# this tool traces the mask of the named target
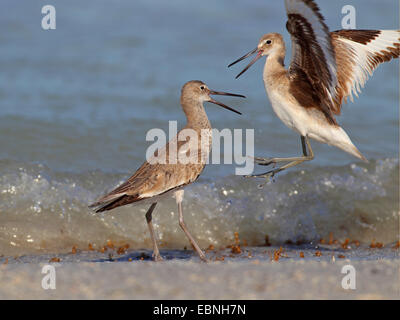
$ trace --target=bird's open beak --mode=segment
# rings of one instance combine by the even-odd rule
[[[222,103],[211,98],[207,101],[213,103],[222,107],[238,114],[241,115],[242,113]],[[237,97],[246,98],[245,96],[237,94],[223,92],[211,91],[210,90],[209,95],[221,95]]]
[[[257,53],[256,57],[247,65],[245,69],[236,76],[236,80],[238,78],[245,72],[258,60],[262,57],[262,51],[257,48],[256,48],[235,61],[228,66],[228,68],[243,60],[256,53]]]

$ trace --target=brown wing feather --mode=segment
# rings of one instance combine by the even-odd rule
[[[196,148],[197,162],[184,165],[180,163],[169,163],[169,152],[171,143],[177,143],[177,150],[181,150],[188,143],[189,139],[188,136],[186,141],[177,141],[176,138],[172,140],[164,147],[156,151],[154,156],[158,156],[161,153],[165,154],[166,163],[156,163],[146,162],[125,182],[101,198],[89,207],[97,207],[102,206],[99,211],[109,210],[119,206],[153,197],[183,186],[193,182],[198,178],[205,166],[199,146],[192,145],[192,148]]]
[[[303,69],[299,69],[292,73],[291,80],[289,83],[289,91],[299,104],[305,108],[313,108],[317,109],[322,112],[329,123],[333,125],[338,125],[329,107],[322,103],[321,102],[320,98],[309,80],[307,75],[301,70]]]
[[[97,213],[114,209],[114,208],[132,203],[137,201],[138,197],[132,196],[123,195],[112,201],[104,205],[95,211]]]
[[[337,82],[336,75],[336,69],[335,54],[332,44],[328,27],[327,27],[316,3],[311,0],[285,0],[288,19],[286,27],[292,38],[292,60],[289,69],[289,76],[292,80],[293,78],[306,79],[314,90],[313,94],[317,95],[325,115],[329,117],[334,106],[335,87]]]

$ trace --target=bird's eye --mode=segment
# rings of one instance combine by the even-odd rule
[[[204,86],[200,86],[200,89],[203,90],[206,88]]]
[[[273,42],[271,40],[267,40],[266,43],[267,44],[271,44]]]

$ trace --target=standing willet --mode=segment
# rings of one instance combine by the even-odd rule
[[[187,229],[183,219],[182,204],[184,191],[183,187],[193,182],[198,178],[205,166],[211,147],[211,126],[203,106],[203,102],[211,102],[241,115],[241,113],[211,98],[210,95],[222,95],[246,98],[244,96],[230,93],[212,91],[202,81],[190,81],[185,84],[182,89],[180,102],[187,119],[187,124],[168,144],[156,151],[152,157],[147,161],[124,183],[103,197],[89,207],[97,207],[96,213],[113,209],[120,206],[141,201],[152,203],[145,216],[153,245],[153,260],[158,261],[162,260],[158,248],[152,223],[152,213],[161,195],[172,192],[177,202],[179,215],[179,224],[202,260],[206,261],[205,255]]]
[[[280,162],[289,162],[279,168],[253,177],[263,177],[268,178],[285,169],[313,159],[314,155],[309,142],[309,138],[337,147],[362,160],[367,161],[353,144],[347,134],[336,122],[335,115],[340,115],[342,102],[349,97],[353,101],[353,94],[358,95],[368,78],[379,64],[400,56],[400,30],[342,30],[330,32],[326,25],[317,5],[313,0],[284,0],[288,17],[286,28],[291,35],[292,43],[292,61],[287,71],[284,67],[285,51],[285,44],[281,35],[277,33],[266,34],[259,40],[258,47],[228,66],[229,67],[256,53],[256,57],[249,64],[236,78],[240,76],[263,56],[267,57],[263,74],[264,85],[274,111],[284,124],[299,133],[301,137],[303,156],[290,158],[255,158],[256,163],[266,166]]]

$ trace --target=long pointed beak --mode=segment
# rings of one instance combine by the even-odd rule
[[[232,63],[228,65],[228,69],[229,68],[232,66],[254,54],[257,52],[258,48],[254,49],[249,52],[243,56]]]
[[[228,66],[228,68],[241,61],[247,58],[256,53],[257,53],[256,57],[247,65],[243,71],[238,74],[235,78],[237,79],[244,73],[257,61],[262,57],[262,51],[258,51],[258,48],[256,48],[235,61]]]
[[[222,103],[211,98],[207,101],[210,102],[220,106],[226,109],[236,113],[240,115],[242,115],[242,113]],[[247,98],[243,95],[235,94],[231,93],[221,92],[214,91],[210,91],[209,94],[212,95],[222,95],[236,97]]]

